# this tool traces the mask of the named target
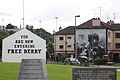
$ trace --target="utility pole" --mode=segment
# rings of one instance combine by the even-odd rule
[[[93,17],[95,18],[96,14],[95,13],[95,9],[92,9],[93,13]]]
[[[97,7],[100,9],[100,16],[99,16],[101,19],[101,7]]]
[[[23,29],[24,27],[24,0],[23,1],[23,19],[22,17],[23,23]]]
[[[113,18],[115,23],[116,16],[116,13],[113,13]]]
[[[109,20],[109,16],[107,12],[107,17],[106,18],[108,22]]]
[[[56,33],[57,31],[57,27],[58,21],[58,17],[55,17],[56,21]]]
[[[40,21],[40,26],[41,28],[41,23],[42,21],[40,19],[39,23]]]
[[[2,19],[2,24],[3,26],[4,19]]]
[[[2,24],[3,30],[5,30],[4,23],[4,19],[2,17]]]
[[[41,23],[43,21],[39,20],[40,24],[40,37],[42,37],[41,32],[42,34],[41,28],[42,30]]]

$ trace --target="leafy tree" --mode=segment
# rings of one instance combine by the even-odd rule
[[[16,29],[18,27],[16,26],[15,26],[9,23],[6,27],[6,29]]]
[[[52,42],[48,42],[47,47],[48,54],[49,53],[53,53],[54,51],[54,47]]]
[[[9,36],[9,32],[7,31],[0,31],[0,40],[4,39],[5,37]]]
[[[33,29],[33,26],[29,26],[27,23],[26,28],[27,29]]]
[[[10,31],[4,31],[0,30],[0,59],[2,55],[2,40],[8,36],[16,32]]]

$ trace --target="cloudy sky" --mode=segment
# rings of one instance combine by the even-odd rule
[[[107,20],[115,20],[116,23],[120,23],[120,4],[119,6],[120,0],[24,0],[24,11],[25,25],[27,24],[35,26],[33,27],[36,28],[43,28],[47,31],[51,33],[54,31],[52,30],[56,30],[56,21],[55,17],[58,17],[57,22],[57,31],[60,25],[63,28],[74,25],[74,16],[79,14],[80,16],[80,18],[77,18],[77,25],[78,25],[94,17],[100,17],[100,10],[101,12],[101,20],[105,22],[107,22]],[[23,15],[23,0],[0,0],[0,25],[4,25],[5,26],[9,23],[10,23],[19,27],[21,23],[21,27],[23,23],[22,19]]]

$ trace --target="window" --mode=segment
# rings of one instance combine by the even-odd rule
[[[63,45],[59,45],[59,49],[63,49],[65,47]]]
[[[116,48],[120,48],[120,43],[116,43],[115,46]]]
[[[115,38],[120,38],[120,33],[115,33]]]
[[[71,39],[71,37],[67,37],[67,39]]]
[[[59,40],[63,40],[63,37],[59,37]]]
[[[71,45],[67,45],[68,48],[71,48]]]

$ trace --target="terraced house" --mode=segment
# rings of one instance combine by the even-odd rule
[[[76,27],[76,39],[75,39],[75,26],[70,26],[55,33],[54,36],[54,48],[56,53],[57,53],[63,54],[68,53],[72,56],[70,57],[74,57],[75,45],[74,46],[75,41],[76,40],[77,44],[77,48],[79,51],[77,52],[78,56],[83,55],[85,55],[85,50],[88,49],[89,49],[89,57],[90,57],[94,58],[98,56],[101,57],[106,56],[112,61],[119,62],[120,60],[120,24],[114,23],[114,21],[111,21],[111,20],[106,23],[100,20],[100,18],[93,18],[81,24]]]
[[[70,26],[64,29],[59,30],[58,32],[54,33],[54,49],[57,54],[63,54],[67,53],[71,55],[72,58],[74,55],[74,49],[75,35],[74,26]]]

